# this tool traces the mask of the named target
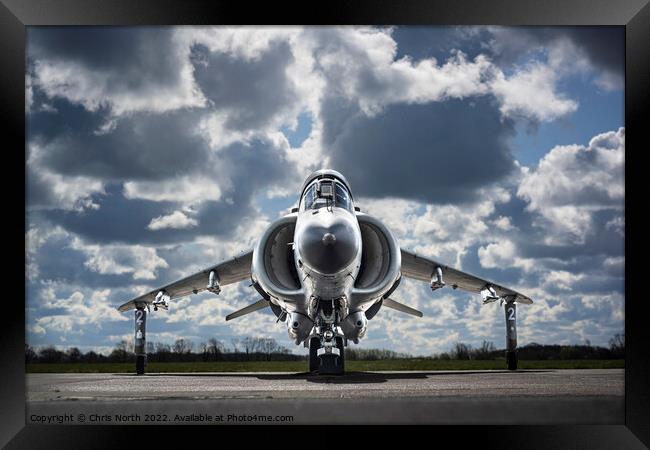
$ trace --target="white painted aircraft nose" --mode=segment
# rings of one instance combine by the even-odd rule
[[[356,236],[352,227],[346,221],[338,221],[332,224],[324,225],[316,223],[311,224],[305,228],[297,242],[298,249],[304,263],[309,267],[323,274],[331,274],[338,273],[351,263],[358,251]]]

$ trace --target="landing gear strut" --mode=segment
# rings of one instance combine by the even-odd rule
[[[518,359],[516,349],[517,351],[516,315],[516,305],[513,298],[506,298],[505,301],[506,336],[506,357],[508,370],[517,370]]]

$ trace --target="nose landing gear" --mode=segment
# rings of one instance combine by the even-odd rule
[[[344,365],[345,359],[344,355],[346,340],[343,335],[339,332],[338,321],[338,310],[334,306],[334,302],[330,301],[324,302],[319,300],[319,307],[316,324],[313,335],[309,340],[309,371],[321,374],[339,375],[344,373]]]
[[[339,375],[344,373],[345,369],[345,341],[342,336],[338,336],[322,345],[320,337],[316,336],[310,339],[309,344],[309,371],[321,374]]]

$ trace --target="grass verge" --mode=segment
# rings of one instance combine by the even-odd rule
[[[305,372],[309,369],[306,361],[256,361],[240,362],[222,361],[220,362],[172,362],[164,363],[150,362],[145,369],[149,372],[275,372]],[[346,361],[346,371],[385,371],[398,370],[402,371],[419,370],[505,370],[505,360],[438,360],[414,358],[399,360],[356,361]],[[26,373],[135,373],[135,363],[31,363],[26,365]],[[625,368],[625,360],[519,360],[519,369],[598,369]]]

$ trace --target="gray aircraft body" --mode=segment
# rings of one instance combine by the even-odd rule
[[[400,248],[393,234],[379,219],[362,212],[355,204],[350,186],[344,176],[337,171],[325,169],[312,173],[302,186],[298,207],[268,226],[253,249],[238,256],[140,296],[120,306],[119,311],[135,310],[135,345],[137,373],[143,373],[146,361],[145,342],[146,311],[169,308],[169,300],[205,291],[220,294],[222,286],[249,279],[262,299],[227,316],[227,321],[269,306],[280,322],[284,320],[290,339],[309,348],[309,370],[321,373],[344,373],[344,351],[349,341],[356,343],[366,334],[369,321],[385,306],[421,318],[422,313],[391,298],[403,277],[425,281],[435,290],[448,286],[482,295],[484,304],[499,300],[505,303],[507,362],[508,369],[516,370],[516,303],[531,304],[531,299],[511,289],[455,269],[429,258]]]

